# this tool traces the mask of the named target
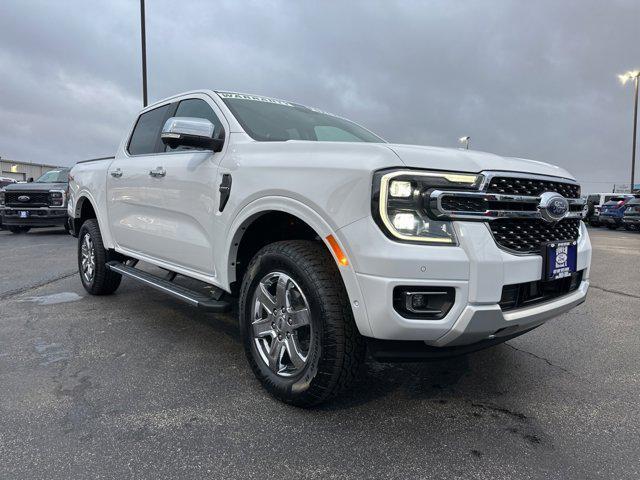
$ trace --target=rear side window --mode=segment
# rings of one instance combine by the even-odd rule
[[[139,155],[150,154],[159,152],[159,141],[161,129],[170,105],[168,104],[146,112],[139,117],[129,143],[128,150],[131,155]]]

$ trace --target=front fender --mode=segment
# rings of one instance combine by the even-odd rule
[[[236,271],[235,262],[238,246],[246,228],[257,216],[270,211],[280,211],[294,216],[303,221],[316,232],[330,252],[333,252],[327,238],[330,234],[337,240],[349,260],[349,265],[345,266],[338,263],[335,256],[331,253],[345,286],[355,320],[360,332],[367,337],[372,335],[362,294],[354,271],[357,266],[353,264],[351,255],[341,237],[340,232],[335,230],[314,210],[300,201],[285,196],[267,196],[256,200],[243,207],[231,223],[224,238],[224,243],[221,248],[216,250],[218,257],[215,264],[222,266],[218,272],[219,278],[225,289],[229,290],[231,282],[236,281]]]

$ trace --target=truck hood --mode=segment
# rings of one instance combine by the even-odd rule
[[[69,184],[65,183],[41,183],[33,182],[31,183],[16,183],[7,185],[4,189],[6,191],[37,191],[60,190],[66,190]]]
[[[444,170],[476,173],[489,170],[500,171],[509,171],[545,175],[574,179],[570,173],[559,167],[542,162],[518,158],[508,157],[477,151],[425,146],[386,144],[392,150],[407,167],[418,168]]]

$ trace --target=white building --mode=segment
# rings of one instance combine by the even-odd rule
[[[60,167],[54,165],[40,164],[26,162],[22,162],[6,159],[0,157],[0,177],[7,177],[12,178],[18,181],[26,181],[30,178],[36,179],[46,172]]]

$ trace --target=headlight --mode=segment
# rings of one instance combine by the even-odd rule
[[[65,193],[62,191],[50,191],[49,194],[49,205],[55,207],[60,207],[64,206],[65,198]]]
[[[4,206],[5,204],[5,192],[1,191],[0,192],[0,206]]]
[[[377,172],[374,176],[373,195],[373,215],[379,225],[388,236],[397,240],[444,245],[456,245],[456,238],[451,222],[438,220],[429,214],[427,200],[429,191],[436,188],[443,190],[462,190],[477,189],[482,181],[482,175],[451,172],[438,172],[403,170],[388,171]]]

